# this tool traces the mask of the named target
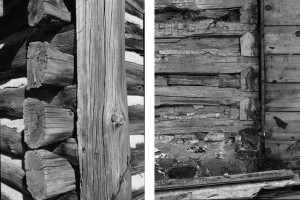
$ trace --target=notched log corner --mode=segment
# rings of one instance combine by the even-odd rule
[[[74,57],[71,55],[63,53],[58,50],[47,42],[42,43],[40,42],[33,42],[29,44],[27,56],[28,60],[27,61],[27,78],[28,80],[27,89],[37,88],[43,85],[66,86],[73,84],[74,72]]]
[[[65,4],[63,0],[30,0],[28,6],[28,10],[29,14],[28,17],[28,22],[30,26],[34,26],[38,24],[49,24],[49,21],[52,25],[54,23],[58,23],[62,22],[60,21],[71,22],[71,14]]]
[[[68,109],[57,108],[57,107],[50,105],[45,102],[36,99],[30,98],[25,99],[23,104],[24,122],[25,126],[24,135],[25,141],[29,147],[34,149],[61,141],[68,138],[72,137],[74,128],[74,115],[72,111]]]

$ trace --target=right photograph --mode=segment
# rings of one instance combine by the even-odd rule
[[[156,0],[155,5],[155,200],[217,199],[300,199],[300,183],[299,179],[300,165],[300,1],[295,0]]]

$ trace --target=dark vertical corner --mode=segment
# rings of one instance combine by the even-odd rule
[[[259,85],[260,92],[259,99],[260,97],[261,107],[261,133],[259,139],[259,166],[259,170],[263,170],[263,163],[262,158],[265,153],[265,143],[264,139],[265,133],[265,65],[264,44],[264,0],[258,0],[259,11],[258,16],[259,22],[258,26],[260,43],[259,41],[259,50],[260,76],[260,87]]]

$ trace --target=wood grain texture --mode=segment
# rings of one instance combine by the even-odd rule
[[[280,111],[278,112],[287,111],[300,111],[300,106],[299,108],[300,102],[300,85],[297,83],[269,83],[267,84],[266,85],[266,110],[269,111]]]
[[[143,1],[135,0],[126,0],[125,9],[126,12],[138,17],[141,19],[143,19],[144,13],[144,1],[142,0]]]
[[[58,108],[50,105],[45,102],[36,99],[30,98],[24,99],[23,107],[24,123],[25,127],[24,132],[24,139],[27,144],[30,148],[34,149],[61,141],[68,138],[72,137],[74,128],[74,115],[72,111],[67,109]]]
[[[253,68],[254,70],[258,70],[258,59],[254,57],[228,57],[209,55],[167,55],[169,56],[163,55],[165,56],[157,56],[155,64],[155,72],[163,74],[192,74],[196,75],[205,74],[231,74],[240,73],[244,70],[248,68]]]
[[[264,31],[265,33],[265,53],[268,54],[299,54],[300,36],[300,26],[267,26]]]
[[[265,57],[266,75],[266,81],[269,82],[300,82],[300,56],[296,55],[269,55]]]
[[[168,7],[173,7],[183,9],[189,9],[193,10],[204,9],[216,9],[233,8],[242,7],[246,4],[252,4],[256,5],[258,1],[252,0],[238,0],[240,1],[232,0],[194,0],[188,1],[168,0],[156,0],[155,3],[155,9],[160,9]]]
[[[3,11],[3,0],[0,0],[0,17],[2,17],[4,12]]]
[[[27,85],[27,89],[37,88],[43,85],[65,86],[72,85],[73,81],[74,73],[74,57],[68,54],[62,53],[53,46],[46,42],[33,42],[28,45],[27,60],[27,78],[28,82]]]
[[[31,151],[27,151],[25,155],[26,182],[30,193],[35,199],[42,200],[57,196],[66,192],[74,190],[76,188],[75,183],[76,183],[74,170],[66,159],[62,158],[55,154],[46,150],[40,149],[42,150]]]
[[[238,38],[186,38],[184,39],[156,39],[155,51],[161,55],[188,55],[192,54],[201,55],[210,54],[208,55],[231,56],[240,56],[240,43]]]
[[[7,88],[0,90],[0,97],[1,95],[0,104],[0,110],[1,112],[0,117],[10,116],[14,118],[21,118],[22,116],[23,111],[23,107],[22,105],[25,98],[25,86],[21,86],[23,87],[15,88]]]
[[[224,22],[220,21],[216,22],[213,20],[208,19],[208,20],[197,21],[197,22],[190,21],[159,23],[155,23],[155,38],[179,38],[195,36],[214,36],[218,35],[235,36],[241,36],[248,32],[256,32],[256,25],[250,24],[246,24],[235,22]]]
[[[52,22],[58,19],[63,21],[70,22],[71,22],[71,13],[67,8],[63,0],[30,0],[28,6],[28,11],[29,13],[28,18],[28,22],[30,26],[34,26],[40,23],[42,23],[46,21],[50,21]],[[48,19],[51,18],[53,19]]]
[[[1,182],[2,182],[7,185],[21,193],[28,197],[29,196],[30,197],[31,196],[29,190],[28,192],[27,187],[25,183],[25,174],[24,170],[20,167],[14,164],[8,162],[2,161],[1,162]]]
[[[114,200],[131,199],[131,181],[130,170],[128,164],[128,157],[130,157],[128,124],[127,91],[126,91],[124,58],[125,42],[124,40],[125,24],[124,14],[125,10],[125,1],[111,0],[100,1],[92,0],[87,4],[85,0],[80,0],[76,2],[77,11],[76,15],[77,21],[77,71],[78,77],[83,77],[78,79],[78,120],[77,125],[79,161],[81,178],[81,199],[86,200],[110,199]]]
[[[264,5],[265,3],[264,14],[264,21],[265,25],[300,25],[299,12],[300,6],[300,2],[297,0],[265,0]]]

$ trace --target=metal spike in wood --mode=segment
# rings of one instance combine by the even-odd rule
[[[62,158],[55,154],[46,150],[40,149],[42,150],[27,151],[25,155],[26,180],[29,191],[35,200],[42,200],[57,196],[66,192],[74,190],[76,187],[75,173],[72,167],[66,159]]]
[[[43,85],[65,86],[72,85],[73,81],[74,67],[74,57],[71,55],[63,53],[58,50],[47,42],[33,42],[29,44],[27,56],[28,60],[27,61],[27,76],[28,82],[27,89],[37,88]]]
[[[24,110],[24,122],[25,126],[24,135],[25,141],[30,148],[34,149],[61,141],[68,138],[72,137],[74,126],[74,115],[72,111],[68,109],[64,109],[55,107],[44,102],[32,98],[28,98],[24,100],[23,106]]]
[[[49,22],[53,20],[53,18],[64,21],[69,22],[71,22],[71,14],[68,10],[63,0],[30,0],[28,6],[28,11],[29,13],[28,18],[28,22],[30,26],[34,26],[39,23],[44,21],[48,21],[49,20],[46,20],[50,18]]]

